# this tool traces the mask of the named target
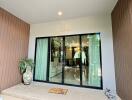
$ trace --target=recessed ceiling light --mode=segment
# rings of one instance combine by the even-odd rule
[[[62,16],[63,14],[60,10],[58,13],[59,16]]]

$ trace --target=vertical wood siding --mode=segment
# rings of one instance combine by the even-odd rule
[[[112,13],[112,24],[113,30],[114,48],[115,62],[116,78],[117,88],[117,92],[122,99],[123,100],[132,100],[132,0],[119,0],[117,4]]]
[[[2,90],[19,83],[21,82],[21,77],[20,73],[18,69],[18,62],[20,58],[26,57],[28,53],[28,49],[29,35],[30,25],[19,19],[1,8],[0,9],[0,90]]]

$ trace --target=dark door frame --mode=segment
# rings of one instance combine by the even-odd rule
[[[47,60],[48,58],[47,63],[46,79],[45,81],[43,80],[36,80],[35,77],[35,69],[36,69],[34,66],[33,81],[42,82],[55,84],[64,85],[72,86],[81,87],[90,88],[97,89],[101,89],[102,91],[103,87],[103,83],[102,72],[102,61],[101,46],[101,39],[100,42],[100,64],[101,68],[100,66],[101,70],[101,78],[100,82],[101,86],[100,87],[90,86],[86,86],[82,85],[82,63],[80,63],[80,85],[68,84],[64,83],[64,77],[65,77],[64,75],[65,61],[64,62],[65,58],[65,51],[66,53],[65,48],[65,37],[70,36],[79,36],[80,46],[80,50],[83,50],[81,49],[82,47],[82,41],[81,36],[86,35],[92,35],[99,34],[100,37],[100,33],[99,32],[97,33],[88,33],[80,34],[68,35],[54,36],[40,37],[36,37],[35,42],[35,49],[34,62],[35,66],[36,64],[36,58],[37,44],[37,40],[39,39],[43,39],[47,38],[48,40],[48,53]],[[54,38],[52,37],[62,37],[63,39],[63,47],[64,51],[63,58],[62,73],[62,82],[60,83],[55,82],[51,82],[49,81],[49,77],[50,65],[49,67],[50,63],[50,49],[51,51],[50,44],[50,38]],[[82,56],[81,52],[80,55],[80,61],[82,57]]]

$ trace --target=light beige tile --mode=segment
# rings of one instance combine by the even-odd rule
[[[3,100],[25,100],[23,99],[18,98],[11,96],[5,95],[1,95],[2,99]]]
[[[101,90],[92,89],[84,88],[75,87],[60,85],[51,84],[43,83],[34,82],[30,85],[26,85],[20,84],[10,88],[3,91],[2,92],[3,95],[6,95],[15,97],[20,98],[24,98],[19,100],[21,100],[25,99],[26,100],[108,100],[106,96],[105,96],[103,91]],[[57,87],[61,88],[68,89],[68,93],[66,95],[56,94],[48,93],[48,90],[53,87]],[[16,100],[18,99],[14,99],[12,100]],[[7,96],[6,98],[8,98]]]

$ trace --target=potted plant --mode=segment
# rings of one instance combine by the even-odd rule
[[[32,76],[33,78],[32,72],[34,65],[33,60],[32,59],[24,58],[25,59],[21,59],[19,62],[19,67],[20,71],[23,76],[23,81],[25,85],[29,85],[32,81]]]

